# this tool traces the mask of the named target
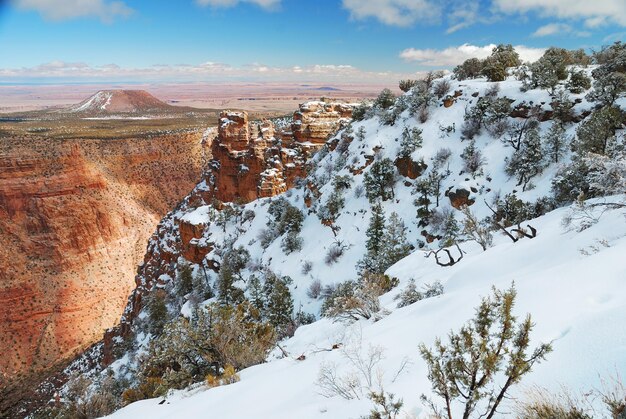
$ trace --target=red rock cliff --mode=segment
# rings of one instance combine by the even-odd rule
[[[200,133],[141,139],[61,141],[24,138],[0,139],[0,345],[4,355],[0,360],[0,373],[10,376],[42,370],[101,338],[103,331],[117,322],[133,286],[134,272],[145,250],[145,244],[162,216],[193,188],[199,176],[201,166]]]

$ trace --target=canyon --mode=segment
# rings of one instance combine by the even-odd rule
[[[117,322],[133,284],[132,279],[145,248],[145,244],[162,216],[195,186],[202,163],[201,138],[203,131],[166,134],[162,136],[116,140],[55,140],[31,137],[0,138],[0,326],[0,345],[6,354],[0,361],[0,370],[5,377],[11,377],[41,371],[74,354],[100,338],[104,330]]]
[[[3,380],[7,383],[18,377],[28,377],[26,393],[23,385],[9,386],[6,403],[33,398],[31,391],[56,365],[60,365],[103,338],[104,348],[100,362],[110,362],[116,338],[124,336],[141,308],[145,287],[175,273],[176,260],[181,256],[189,260],[202,260],[211,247],[197,241],[204,229],[190,221],[162,218],[180,204],[195,207],[211,202],[246,202],[283,193],[307,173],[305,163],[310,155],[321,147],[330,135],[351,120],[352,105],[337,103],[312,102],[301,105],[291,118],[250,120],[246,111],[221,111],[217,128],[195,129],[117,139],[55,139],[29,135],[0,137],[0,268],[2,275],[0,286],[0,346],[9,350],[0,363]]]

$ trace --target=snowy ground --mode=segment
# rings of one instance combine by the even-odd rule
[[[345,400],[339,397],[324,397],[316,383],[321,366],[335,364],[341,376],[353,370],[344,353],[381,347],[385,357],[379,364],[384,389],[404,399],[403,417],[427,417],[418,396],[431,393],[426,368],[417,350],[420,343],[431,346],[436,337],[443,337],[470,318],[481,297],[490,294],[492,285],[504,290],[514,282],[518,293],[516,313],[520,318],[530,312],[537,324],[532,343],[553,341],[554,351],[515,390],[517,396],[535,384],[557,392],[563,386],[583,392],[598,384],[601,378],[626,371],[626,300],[626,222],[622,209],[605,213],[597,224],[581,232],[563,230],[561,220],[569,210],[563,207],[531,222],[538,231],[537,237],[514,243],[497,233],[494,246],[483,252],[477,244],[466,242],[460,245],[467,254],[457,266],[442,268],[419,249],[390,268],[387,273],[400,279],[400,285],[380,299],[390,314],[379,321],[365,320],[351,324],[335,323],[325,318],[297,330],[294,337],[280,344],[290,355],[282,360],[277,349],[268,362],[242,371],[239,383],[211,389],[200,385],[191,390],[176,392],[166,398],[136,402],[110,416],[116,418],[150,417],[155,418],[204,417],[208,415],[221,418],[359,418],[373,407],[365,389],[359,399]],[[344,157],[336,150],[317,160],[312,176],[321,187],[317,205],[325,203],[332,190],[332,176],[350,174],[353,189],[344,192],[345,205],[335,224],[342,227],[335,237],[304,204],[304,189],[294,189],[282,195],[306,214],[300,235],[304,239],[302,249],[286,256],[280,245],[280,237],[263,250],[257,236],[266,227],[268,199],[257,200],[244,207],[255,212],[255,218],[240,225],[228,224],[224,230],[214,222],[217,214],[208,205],[189,211],[184,209],[165,222],[174,224],[176,219],[207,226],[201,241],[223,243],[232,239],[235,247],[241,245],[257,260],[278,274],[293,277],[291,289],[296,309],[318,315],[322,299],[308,298],[306,291],[315,279],[326,285],[356,278],[355,265],[365,252],[365,233],[370,215],[370,205],[365,196],[357,196],[354,189],[363,183],[363,174],[352,175],[348,169],[365,165],[367,155],[396,159],[403,129],[417,127],[423,130],[423,146],[412,154],[414,161],[422,157],[432,171],[432,158],[441,148],[450,148],[449,173],[441,190],[474,189],[472,211],[481,219],[491,214],[485,203],[512,192],[527,203],[550,194],[551,181],[562,162],[548,165],[542,174],[533,180],[535,187],[525,192],[504,172],[505,160],[514,150],[483,132],[475,140],[485,159],[484,173],[473,178],[462,172],[461,154],[469,142],[461,140],[460,130],[466,106],[476,104],[475,92],[482,96],[492,84],[480,79],[461,82],[452,81],[452,91],[463,90],[452,107],[434,106],[425,125],[405,111],[393,126],[383,125],[377,117],[353,124],[354,134],[363,126],[366,138],[352,140]],[[387,217],[395,211],[404,221],[411,244],[417,244],[422,229],[416,225],[413,186],[402,177],[396,184],[394,198],[382,203]],[[441,280],[445,293],[398,310],[393,299],[412,279],[420,286]],[[549,111],[551,99],[546,91],[536,90],[520,93],[520,83],[511,79],[500,84],[500,95],[514,99],[512,107],[522,102],[540,104]],[[328,248],[338,240],[348,248],[338,262],[329,266],[323,261]],[[571,97],[582,101],[574,109],[578,113],[593,107],[580,94]],[[442,194],[440,208],[450,207],[450,200]],[[303,275],[302,266],[310,261],[312,270]],[[441,129],[455,125],[455,131],[445,135]],[[540,129],[545,133],[552,122],[543,122]],[[577,125],[569,125],[568,134],[573,135]],[[127,361],[121,360],[113,365],[114,370]],[[341,349],[330,350],[336,344],[343,344]]]
[[[294,337],[283,344],[291,358],[279,359],[241,371],[239,383],[212,389],[200,388],[187,392],[176,392],[161,405],[162,399],[146,400],[132,404],[110,416],[115,418],[151,417],[158,418],[204,417],[237,418],[251,417],[266,418],[356,418],[369,411],[371,402],[364,397],[360,401],[323,397],[315,383],[322,363],[337,363],[339,373],[347,373],[352,369],[340,350],[324,351],[337,343],[344,343],[344,350],[360,347],[365,354],[371,345],[384,348],[384,358],[379,365],[384,374],[382,381],[385,389],[404,399],[404,411],[410,417],[425,412],[418,395],[431,391],[425,364],[418,355],[417,346],[422,342],[430,346],[435,338],[457,329],[470,317],[481,296],[489,294],[491,287],[507,288],[514,281],[519,295],[515,313],[520,317],[530,312],[536,324],[532,343],[553,341],[554,351],[515,390],[517,396],[534,384],[557,391],[563,386],[583,391],[599,384],[600,376],[606,377],[626,369],[626,302],[623,297],[626,293],[626,224],[623,213],[615,211],[604,214],[597,224],[582,232],[564,231],[559,222],[568,209],[559,209],[532,222],[539,232],[536,238],[522,240],[515,244],[500,236],[495,247],[483,252],[476,246],[462,246],[468,252],[463,261],[454,267],[441,268],[418,251],[393,266],[387,273],[401,278],[401,286],[380,298],[391,314],[377,322],[364,320],[350,325],[323,320],[299,329]],[[444,295],[418,302],[406,308],[396,309],[392,296],[408,282],[413,277],[419,285],[441,280],[445,288]],[[307,357],[303,362],[294,359],[302,354]],[[405,359],[407,364],[396,377]]]

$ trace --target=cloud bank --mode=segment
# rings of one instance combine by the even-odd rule
[[[406,61],[415,62],[425,66],[438,67],[451,67],[457,65],[470,58],[476,58],[483,59],[489,56],[496,45],[492,44],[481,46],[466,44],[439,50],[433,49],[421,49],[409,48],[401,52],[399,56]],[[519,54],[522,61],[535,61],[542,56],[545,50],[541,48],[533,48],[520,45],[514,47]]]
[[[222,63],[208,62],[197,65],[157,65],[141,68],[132,68],[111,64],[99,66],[93,66],[83,62],[74,62],[54,61],[32,67],[10,68],[0,68],[0,81],[7,83],[15,82],[69,80],[94,81],[160,81],[175,82],[239,80],[252,81],[300,81],[366,83],[394,83],[403,78],[415,78],[423,74],[419,72],[409,73],[383,72],[366,71],[350,65],[322,64],[303,66],[278,67],[255,63],[237,67]]]

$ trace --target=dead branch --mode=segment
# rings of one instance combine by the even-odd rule
[[[441,248],[436,251],[432,250],[426,254],[426,258],[430,257],[430,255],[434,255],[437,264],[443,267],[452,266],[459,262],[464,257],[464,253],[456,242],[455,245],[459,253],[459,257],[455,260],[451,253],[447,248]],[[448,258],[448,262],[444,263],[439,259],[439,252],[445,252]]]

